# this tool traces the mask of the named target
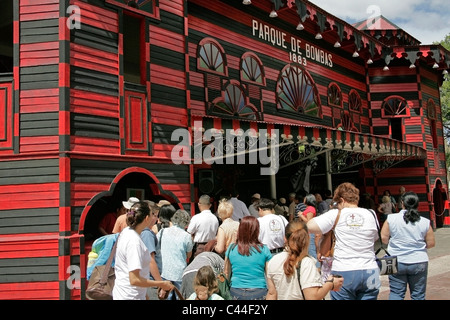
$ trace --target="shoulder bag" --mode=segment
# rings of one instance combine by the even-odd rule
[[[217,277],[218,287],[219,291],[218,294],[225,300],[232,300],[232,297],[230,291],[231,285],[230,281],[227,277],[224,272],[221,272]]]
[[[298,264],[297,271],[297,275],[298,281],[300,288],[303,299],[303,300],[307,300],[305,298],[301,284],[301,262],[303,261],[299,261]],[[325,300],[325,298],[321,299],[324,300]]]
[[[369,210],[372,214],[374,216],[378,232],[380,244],[380,248],[375,252],[376,260],[377,263],[380,270],[380,275],[387,275],[396,274],[398,271],[398,265],[397,256],[391,256],[388,251],[384,248],[383,249],[383,244],[381,240],[381,233],[376,216],[373,210]],[[379,259],[378,254],[381,250],[385,250],[385,255]]]
[[[321,236],[319,240],[319,252],[322,257],[328,257],[333,256],[334,252],[335,238],[334,230],[338,222],[340,215],[341,211],[339,208],[338,213],[335,222],[331,230]]]
[[[115,272],[112,266],[112,262],[115,256],[118,241],[118,237],[112,249],[109,257],[105,265],[100,265],[95,267],[90,277],[87,289],[85,295],[88,300],[113,300],[112,291],[114,286],[115,280]]]

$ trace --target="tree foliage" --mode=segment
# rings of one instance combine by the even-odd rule
[[[441,110],[444,129],[444,136],[448,143],[450,140],[450,78],[448,74],[444,76],[444,80],[442,85],[440,88]],[[448,50],[450,50],[450,33],[441,41],[439,43]]]
[[[440,92],[441,108],[443,125],[444,137],[446,142],[445,146],[446,152],[446,160],[447,168],[450,168],[450,154],[449,150],[450,136],[450,78],[449,74],[444,75],[444,80],[442,85],[440,88]],[[439,42],[442,46],[448,50],[450,50],[450,33],[446,35],[445,39]]]

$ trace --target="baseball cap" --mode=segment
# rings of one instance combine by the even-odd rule
[[[122,202],[123,206],[127,209],[131,209],[132,206],[136,203],[140,201],[138,198],[134,197],[131,197],[127,200],[129,201],[124,201]]]
[[[260,194],[258,193],[256,193],[252,195],[252,198],[259,199],[261,198]]]

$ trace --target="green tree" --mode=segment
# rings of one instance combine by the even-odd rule
[[[450,141],[450,78],[449,74],[444,75],[444,80],[442,85],[440,88],[441,110],[442,114],[443,127],[444,133],[444,137],[447,143],[445,144],[446,154],[446,160],[447,168],[450,168],[450,149],[449,145]],[[445,39],[435,44],[440,44],[449,51],[450,49],[450,33],[446,35]]]

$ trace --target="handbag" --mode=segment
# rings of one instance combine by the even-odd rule
[[[331,230],[321,236],[319,242],[319,252],[322,257],[328,257],[333,256],[334,252],[335,238],[334,230],[338,222],[340,215],[341,211],[339,208],[338,213],[335,222]]]
[[[226,275],[222,272],[217,276],[218,287],[219,291],[218,294],[225,300],[232,300],[232,297],[230,292],[231,284],[229,280]]]
[[[169,293],[173,290],[167,291],[164,290],[160,287],[158,287],[157,294],[159,299],[162,300],[167,300]],[[179,300],[185,300],[184,296],[182,294],[176,286],[174,286],[173,292],[174,290],[177,296],[178,296]]]
[[[114,244],[109,257],[105,265],[100,265],[95,267],[89,279],[89,283],[87,289],[85,293],[87,299],[92,300],[113,300],[112,291],[114,286],[115,280],[115,272],[112,266],[112,262],[115,256],[117,246],[118,238]]]
[[[398,263],[397,256],[393,256],[389,254],[389,253],[383,246],[381,239],[381,233],[376,216],[373,210],[370,210],[375,219],[379,237],[380,244],[380,248],[375,252],[376,260],[378,266],[380,270],[380,275],[389,275],[396,274],[398,271]],[[382,257],[378,257],[378,255],[381,250],[385,250],[385,255]]]
[[[382,258],[376,257],[376,261],[380,270],[380,275],[389,275],[396,274],[398,271],[398,265],[397,256],[391,256],[387,250],[381,247],[375,252],[376,256],[380,251],[382,249],[386,252],[385,256],[381,257]]]

